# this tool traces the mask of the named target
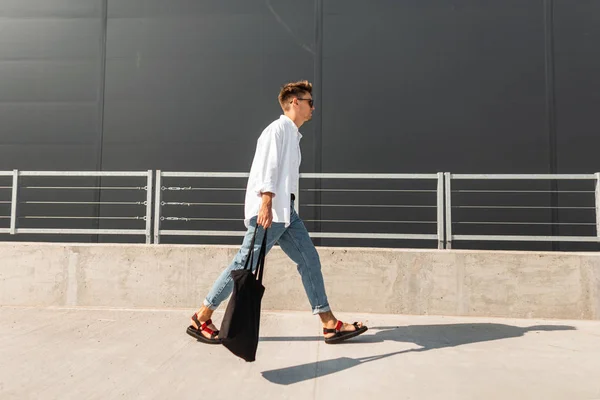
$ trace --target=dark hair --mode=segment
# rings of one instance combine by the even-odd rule
[[[312,95],[312,84],[306,80],[301,81],[291,82],[286,84],[282,87],[278,96],[279,103],[284,110],[288,110],[290,101],[294,98],[300,97],[302,95],[307,93]]]

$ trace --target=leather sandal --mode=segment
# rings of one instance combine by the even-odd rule
[[[221,340],[216,336],[219,334],[219,330],[211,330],[208,326],[212,324],[212,320],[210,319],[203,323],[200,322],[197,317],[197,314],[194,314],[191,318],[196,324],[200,328],[197,328],[192,325],[188,327],[186,332],[191,336],[197,339],[198,341],[209,344],[221,344]],[[202,330],[208,333],[212,336],[209,338],[202,334]]]
[[[334,335],[328,338],[324,339],[326,344],[335,344],[360,335],[369,329],[365,326],[359,327],[358,322],[354,322],[352,325],[355,327],[355,331],[341,331],[344,323],[338,320],[335,329],[331,329],[323,328],[323,334],[335,333]]]

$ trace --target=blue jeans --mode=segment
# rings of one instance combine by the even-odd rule
[[[267,232],[267,254],[276,242],[281,248],[297,265],[298,272],[300,273],[303,285],[314,314],[330,311],[323,280],[319,255],[302,221],[294,209],[293,201],[290,219],[290,225],[286,228],[284,223],[273,223]],[[232,270],[243,269],[250,250],[251,241],[256,229],[257,216],[250,220],[248,229],[240,249],[229,266],[221,273],[204,301],[204,305],[213,310],[229,297],[233,289],[233,282],[230,274]],[[264,236],[264,230],[261,226],[258,232],[254,248],[255,256],[252,267],[255,271],[257,258]]]

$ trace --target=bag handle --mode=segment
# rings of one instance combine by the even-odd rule
[[[257,282],[261,284],[263,284],[262,283],[264,268],[265,261],[267,249],[267,229],[264,229],[265,232],[258,257],[257,278]]]
[[[267,240],[267,229],[264,229],[264,235],[260,250],[259,251],[257,263],[258,263],[256,274],[258,282],[262,282],[263,273],[266,254]],[[254,247],[258,231],[260,227],[256,226],[255,232],[254,232],[250,246],[250,251],[244,266],[244,270],[252,270],[253,261],[255,252]]]

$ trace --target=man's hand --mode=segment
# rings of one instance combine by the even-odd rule
[[[272,201],[273,193],[267,192],[262,193],[262,203],[258,214],[257,221],[257,225],[262,226],[266,229],[271,227],[272,222],[273,218],[272,213]]]

